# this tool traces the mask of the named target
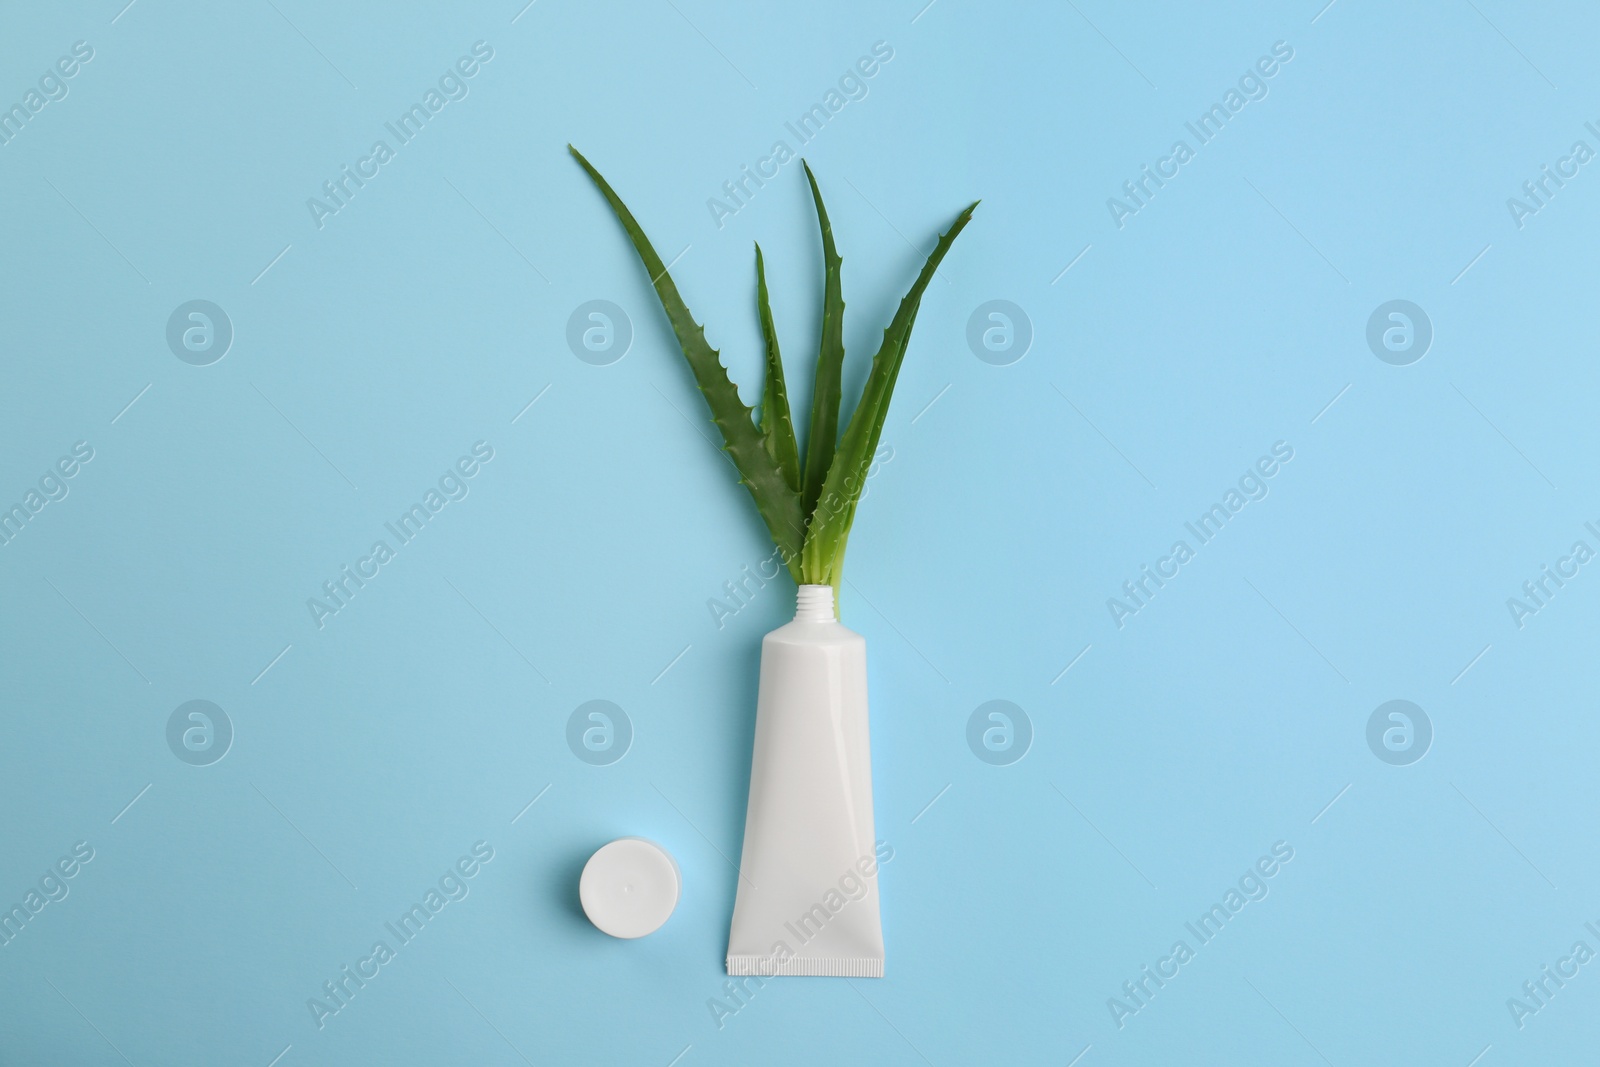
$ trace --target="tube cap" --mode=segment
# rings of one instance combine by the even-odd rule
[[[628,939],[643,937],[660,928],[674,911],[681,893],[681,874],[671,854],[654,842],[641,837],[623,837],[604,845],[589,858],[580,877],[579,894],[584,913],[598,929],[614,937]]]

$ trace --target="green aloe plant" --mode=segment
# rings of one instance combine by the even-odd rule
[[[703,327],[692,317],[666,267],[630,211],[599,172],[570,144],[569,150],[592,179],[620,221],[647,272],[729,454],[796,583],[834,586],[836,603],[846,545],[870,462],[878,447],[890,401],[924,291],[947,252],[978,206],[976,201],[959,213],[933,249],[886,330],[872,364],[863,394],[841,437],[838,429],[843,361],[841,263],[820,190],[808,165],[803,162],[817,214],[823,250],[824,279],[819,348],[808,437],[803,460],[790,413],[778,341],[772,318],[760,246],[756,245],[757,308],[766,351],[766,377],[759,424],[752,409],[743,403],[718,354],[705,340]]]

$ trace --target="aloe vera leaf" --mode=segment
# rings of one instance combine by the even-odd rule
[[[801,498],[802,513],[809,521],[822,494],[825,479],[832,464],[837,446],[843,360],[842,321],[844,306],[841,284],[841,259],[835,245],[832,229],[817,182],[807,163],[802,162],[813,196],[822,242],[824,263],[824,292],[818,358],[816,368]]]
[[[976,201],[959,214],[937,244],[893,318],[873,362],[860,404],[852,417],[830,467],[817,508],[810,521],[802,557],[802,579],[805,583],[838,585],[846,543],[871,459],[878,446],[893,391],[923,294],[943,258],[978,206]]]
[[[760,246],[755,244],[756,260],[758,312],[766,350],[766,380],[762,402],[761,425],[766,450],[776,464],[790,488],[797,493],[800,489],[801,469],[797,443],[792,422],[778,340],[773,322],[764,270],[764,262]]]
[[[705,340],[703,327],[695,321],[661,259],[631,213],[599,172],[571,145],[567,147],[601,191],[626,232],[646,270],[683,353],[724,440],[724,449],[732,460],[793,576],[798,580],[804,525],[799,499],[768,452],[753,417],[753,410],[742,402],[716,351]]]

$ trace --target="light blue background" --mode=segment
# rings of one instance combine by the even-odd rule
[[[1594,325],[1600,178],[1592,162],[1519,230],[1505,203],[1600,121],[1595,14],[1578,3],[1286,4],[805,4],[774,12],[697,1],[384,4],[98,2],[10,8],[0,19],[0,103],[16,101],[78,39],[95,57],[0,153],[0,500],[9,506],[80,439],[96,456],[11,544],[1,547],[0,902],[13,903],[77,840],[96,856],[0,955],[0,1063],[619,1063],[1542,1064],[1575,1062],[1600,1036],[1600,963],[1591,963],[1519,1030],[1505,1003],[1600,921],[1600,860],[1593,847],[1600,576],[1587,567],[1519,630],[1505,604],[1600,519]],[[615,182],[667,258],[749,400],[760,391],[751,240],[763,240],[797,408],[806,406],[821,260],[801,172],[790,165],[719,230],[705,204],[880,40],[895,56],[804,150],[822,180],[845,259],[847,394],[934,234],[970,198],[984,203],[928,292],[851,548],[842,615],[870,641],[877,831],[896,851],[882,873],[887,979],[775,981],[719,1028],[714,1020],[742,830],[760,636],[793,610],[786,578],[717,629],[706,601],[770,551],[621,232],[563,146],[574,141]],[[632,944],[599,935],[576,908],[576,874],[593,848],[624,833],[655,837],[678,856],[686,893],[664,930]],[[319,1030],[305,1004],[480,839],[495,857],[415,941]],[[495,57],[338,215],[315,227],[305,202],[480,39]],[[479,439],[496,458],[320,631],[304,605]],[[1295,459],[1120,631],[1105,603],[1281,439]],[[1280,39],[1295,57],[1121,230],[1105,205]],[[1295,858],[1123,1028],[1106,1005],[1279,840]],[[167,749],[167,716],[191,698],[219,703],[237,731],[225,760],[194,768]],[[566,748],[566,717],[591,698],[617,701],[636,729],[624,760],[594,768]],[[220,363],[190,367],[166,347],[168,314],[195,297],[222,305],[237,334]],[[967,716],[990,698],[1021,705],[1037,734],[1024,760],[996,768],[967,750]],[[636,338],[620,363],[592,367],[567,349],[566,318],[591,298],[624,306]],[[1366,347],[1367,316],[1397,297],[1424,307],[1436,336],[1421,362],[1391,367]],[[966,347],[967,317],[990,298],[1023,306],[1036,334],[1022,361],[993,367]],[[1396,697],[1422,706],[1436,734],[1421,762],[1391,767],[1366,746],[1368,715]]]

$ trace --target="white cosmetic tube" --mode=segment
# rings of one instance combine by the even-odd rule
[[[875,846],[871,783],[865,639],[837,622],[831,585],[800,585],[795,620],[764,636],[747,819],[727,960],[728,975],[883,976],[884,958],[877,879],[879,861],[893,857],[887,846]]]

